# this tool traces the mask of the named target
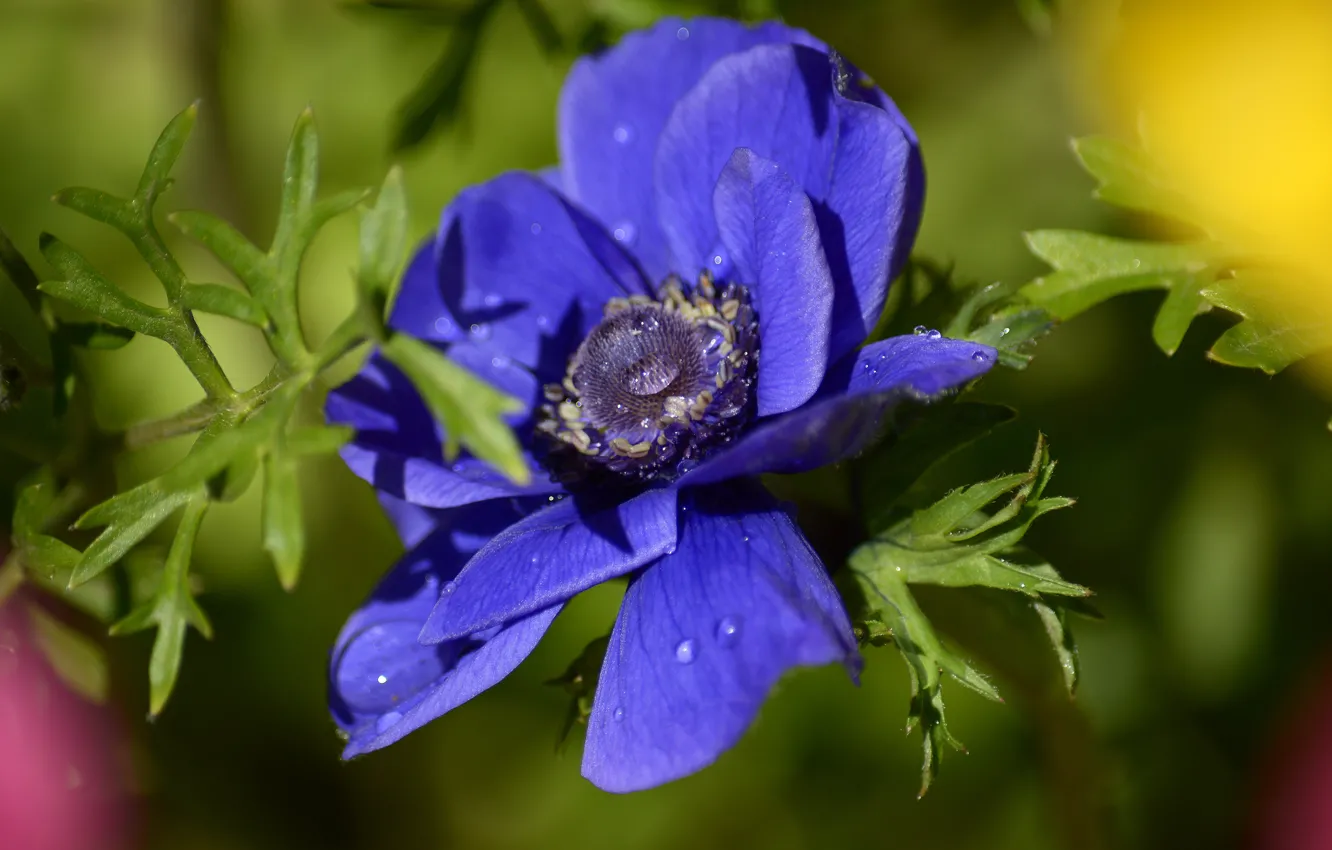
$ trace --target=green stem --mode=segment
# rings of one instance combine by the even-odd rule
[[[24,581],[24,576],[17,552],[11,552],[0,565],[0,606],[3,606],[8,599]]]

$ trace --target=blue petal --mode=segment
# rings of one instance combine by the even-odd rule
[[[431,646],[420,645],[415,638],[436,600],[440,587],[455,576],[468,556],[470,536],[459,535],[457,528],[494,533],[523,515],[517,507],[505,501],[451,511],[424,541],[393,568],[362,607],[349,618],[335,645],[330,672],[330,707],[337,722],[350,735],[344,757],[348,758],[386,746],[500,681],[530,652],[558,611],[559,605],[511,625],[495,634]]]
[[[822,564],[789,516],[754,482],[739,482],[691,494],[694,500],[683,518],[679,550],[645,570],[629,587],[608,646],[589,722],[582,774],[599,787],[616,793],[643,789],[682,777],[709,765],[741,738],[775,683],[792,667],[842,662],[854,676],[860,665],[856,645],[843,605]]]
[[[473,557],[456,581],[445,589],[419,638],[424,642],[447,641],[489,628],[561,602],[590,587],[643,566],[676,547],[676,494],[670,490],[652,490],[610,507],[587,505],[582,498],[567,498],[529,516],[495,537]]]
[[[904,261],[915,234],[923,196],[923,175],[913,136],[904,130],[900,113],[879,108],[880,97],[873,103],[847,97],[842,90],[863,95],[841,60],[806,46],[764,45],[720,59],[678,105],[662,133],[655,164],[657,209],[678,272],[691,275],[703,267],[727,266],[711,205],[712,187],[735,149],[746,148],[779,164],[812,199],[836,289],[830,355],[834,361],[860,344],[878,319],[890,280]]]
[[[852,457],[865,449],[879,433],[888,413],[903,399],[929,401],[986,373],[998,357],[992,348],[977,343],[922,334],[890,338],[865,347],[837,369],[832,371],[815,401],[798,410],[760,423],[730,448],[706,460],[679,480],[679,486],[699,486],[728,479],[770,472],[791,473],[805,471]]]
[[[532,473],[532,484],[517,486],[481,460],[465,455],[446,467],[440,430],[414,388],[400,371],[376,353],[358,375],[329,394],[325,412],[330,423],[350,425],[356,429],[356,438],[342,449],[341,456],[354,473],[390,496],[425,507],[444,508],[490,499],[561,492],[560,486],[551,482],[529,454],[525,454]],[[506,370],[525,377],[533,389],[520,397],[529,403],[536,390],[534,378],[514,366]],[[464,365],[469,358],[469,345],[456,346]],[[507,382],[492,375],[491,380]]]
[[[813,397],[825,375],[834,292],[832,278],[819,236],[819,229],[808,197],[777,164],[741,147],[734,154],[718,179],[714,195],[716,220],[731,263],[730,279],[751,285],[759,318],[762,364],[758,379],[758,415],[771,415],[795,409]]]
[[[658,223],[653,194],[653,159],[659,136],[677,102],[719,58],[765,43],[799,43],[822,47],[818,41],[802,31],[771,22],[752,27],[730,20],[665,18],[649,29],[627,35],[617,46],[597,56],[584,57],[575,63],[566,80],[559,104],[559,137],[565,192],[594,215],[631,248],[653,280],[660,280],[672,270],[695,273],[698,269],[672,269],[665,239]]]
[[[421,507],[378,490],[376,494],[382,508],[397,532],[405,548],[410,549],[415,547],[437,528],[440,523],[447,515],[447,511]]]
[[[634,264],[602,228],[534,174],[512,172],[463,191],[445,211],[438,235],[412,262],[390,320],[390,326],[422,338],[443,341],[471,340],[484,356],[504,358],[532,369],[543,381],[562,378],[569,354],[601,317],[602,306],[612,297],[648,292]]]

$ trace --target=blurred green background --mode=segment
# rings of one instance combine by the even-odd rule
[[[532,657],[504,684],[387,750],[346,765],[324,703],[327,654],[339,627],[401,550],[369,489],[332,459],[308,465],[303,482],[311,550],[299,589],[283,593],[259,544],[257,494],[209,513],[196,563],[217,637],[210,644],[191,633],[179,685],[163,717],[147,724],[147,635],[107,642],[142,847],[193,850],[292,848],[762,847],[1043,848],[1240,847],[1288,712],[1320,663],[1332,632],[1325,609],[1332,586],[1332,438],[1325,429],[1328,405],[1293,374],[1271,378],[1209,364],[1202,355],[1225,321],[1204,316],[1172,359],[1150,343],[1155,294],[1123,298],[1070,322],[1041,343],[1031,369],[988,378],[980,395],[1019,408],[1023,418],[940,473],[950,485],[1025,467],[1038,428],[1048,435],[1060,466],[1052,491],[1079,497],[1079,506],[1038,522],[1027,539],[1071,580],[1094,587],[1104,622],[1077,621],[1084,680],[1075,704],[1060,694],[1055,663],[1034,615],[979,592],[920,592],[932,618],[991,674],[1009,702],[996,706],[946,683],[952,728],[971,754],[946,754],[940,781],[918,802],[920,742],[904,737],[907,672],[893,649],[871,649],[859,690],[834,669],[806,671],[783,682],[744,741],[710,770],[663,788],[622,798],[602,793],[579,777],[580,742],[555,753],[566,695],[543,684],[611,623],[621,589],[604,586],[573,602]],[[447,44],[450,31],[416,15],[352,9],[331,0],[0,0],[0,221],[31,258],[39,231],[52,230],[85,253],[110,277],[151,302],[157,289],[124,240],[47,200],[65,185],[128,191],[157,132],[180,107],[202,95],[201,120],[164,207],[220,211],[263,245],[275,215],[281,158],[296,113],[312,104],[322,133],[325,191],[378,184],[388,166],[398,107]],[[777,11],[839,48],[892,94],[919,132],[931,182],[919,252],[955,264],[961,279],[1026,281],[1043,271],[1020,240],[1025,229],[1066,226],[1131,235],[1137,223],[1093,202],[1066,140],[1095,128],[1094,110],[1080,107],[1068,40],[1041,34],[1012,0],[792,0]],[[456,122],[401,157],[418,237],[458,189],[506,170],[554,163],[555,100],[570,58],[544,54],[516,3],[500,2],[482,37]],[[88,354],[99,419],[109,428],[169,413],[196,398],[197,388],[159,341],[138,338],[124,351]],[[313,337],[322,337],[351,307],[355,216],[330,225],[307,263],[303,299]],[[258,332],[207,316],[200,320],[236,384],[253,384],[269,366]],[[571,41],[597,11],[622,19],[676,10],[626,0],[559,0],[549,11]],[[854,542],[835,505],[809,503],[805,515],[814,539]],[[184,449],[171,444],[129,457],[119,472],[126,484],[146,478]],[[173,243],[202,279],[222,273],[180,238]],[[8,490],[19,467],[0,458],[0,483]],[[799,501],[816,488],[797,479],[784,489]]]

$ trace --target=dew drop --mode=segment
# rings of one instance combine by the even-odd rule
[[[536,323],[539,328],[544,329],[548,328],[550,321],[546,315],[542,314],[537,316]]]
[[[971,356],[973,360],[980,362],[984,362],[988,359],[988,355],[984,351],[978,350],[973,352]]]
[[[628,406],[621,402],[617,402],[614,406],[615,411],[622,414],[628,412],[629,410]]]
[[[1133,269],[1137,269],[1141,267],[1142,263],[1141,259],[1134,259],[1131,264]]]
[[[493,357],[491,363],[494,368],[503,369],[511,365],[511,359],[505,355],[498,355]]]
[[[612,233],[616,241],[628,244],[632,243],[636,234],[636,229],[632,223],[625,221],[615,226]]]
[[[530,226],[530,231],[533,235],[537,235],[541,233],[542,229],[542,225],[537,222],[533,222]]]
[[[613,137],[616,142],[620,144],[626,144],[632,136],[630,128],[626,125],[620,124],[615,127],[613,131]]]
[[[442,586],[442,593],[445,595],[451,595],[456,591],[457,585],[455,581],[449,581]]]
[[[927,331],[925,335],[927,339],[932,340],[939,340],[942,336],[941,332],[937,330],[932,329]]]
[[[623,707],[617,707],[613,710],[612,715],[613,719],[618,722],[623,721],[625,714]]]
[[[684,639],[675,647],[675,657],[677,661],[682,664],[692,664],[695,658],[695,647],[692,639]]]
[[[420,620],[391,620],[369,626],[352,636],[337,658],[333,685],[339,697],[355,712],[377,713],[398,707],[437,680],[454,661],[448,651],[421,645],[417,640],[421,627]]]
[[[718,643],[724,647],[734,646],[739,638],[739,633],[740,625],[738,619],[733,617],[727,616],[720,620],[717,626],[716,636]]]
[[[690,37],[690,30],[686,27],[680,27],[676,33],[677,40],[684,41]]]
[[[484,297],[483,302],[486,307],[493,308],[499,306],[502,302],[501,296],[497,294],[491,293]]]
[[[750,538],[748,535],[744,535],[742,539],[744,543],[746,543],[750,542]]]
[[[926,326],[922,325],[918,325],[913,329],[913,333],[917,335],[921,335],[926,334],[927,330]]]
[[[538,554],[533,554],[530,559],[530,563],[534,565],[539,563],[540,557]]]
[[[650,417],[645,417],[639,420],[640,427],[645,429],[651,427],[652,421]]]
[[[713,258],[713,265],[720,266],[723,262],[723,258],[720,254],[716,254]]]
[[[637,396],[648,396],[663,392],[680,374],[680,366],[673,361],[659,356],[652,352],[632,363],[625,371],[623,384],[626,390]]]
[[[490,326],[486,324],[472,324],[470,327],[470,334],[475,338],[481,340],[489,339],[491,332]]]
[[[454,328],[453,324],[447,317],[440,317],[435,320],[434,324],[434,328],[436,332],[442,335],[448,335],[452,333]]]

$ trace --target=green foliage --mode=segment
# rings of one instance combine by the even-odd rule
[[[1219,307],[1242,318],[1216,341],[1208,356],[1219,363],[1276,373],[1292,363],[1332,347],[1328,317],[1298,313],[1278,296],[1289,286],[1288,272],[1272,266],[1262,257],[1240,256],[1207,234],[1204,222],[1147,151],[1103,136],[1075,140],[1073,148],[1084,167],[1099,182],[1095,195],[1106,202],[1187,225],[1200,235],[1190,241],[1177,243],[1126,240],[1073,231],[1037,231],[1026,235],[1030,249],[1055,270],[1021,288],[1022,297],[1065,320],[1119,294],[1148,289],[1163,289],[1167,293],[1153,325],[1153,340],[1167,355],[1176,352],[1195,316]]]
[[[108,621],[117,607],[107,571],[133,553],[176,514],[181,514],[168,555],[148,566],[153,592],[110,628],[112,636],[156,628],[149,668],[150,712],[160,714],[177,680],[189,625],[209,637],[212,628],[195,600],[197,580],[189,571],[195,541],[210,504],[237,499],[263,474],[262,538],[283,588],[294,589],[307,550],[298,479],[301,459],[336,451],[353,436],[348,428],[295,423],[303,399],[320,393],[323,372],[366,342],[378,342],[415,384],[447,430],[450,453],[463,446],[519,481],[529,475],[516,441],[501,417],[520,406],[455,365],[434,347],[387,331],[384,320],[407,247],[407,213],[400,172],[394,168],[362,222],[357,309],[320,346],[312,347],[305,337],[297,307],[302,258],[327,221],[361,204],[370,193],[358,190],[321,198],[318,191],[319,139],[308,109],[296,121],[285,161],[277,225],[268,250],[259,249],[228,223],[205,212],[177,212],[166,218],[211,251],[241,286],[195,281],[179,264],[156,229],[155,208],[196,119],[195,105],[175,116],[156,142],[133,195],[124,199],[95,189],[70,188],[57,194],[57,202],[116,229],[129,240],[163,287],[167,306],[158,308],[132,297],[98,272],[86,258],[54,236],[41,236],[41,252],[58,276],[42,282],[0,233],[0,372],[0,445],[11,445],[9,426],[30,442],[18,444],[41,465],[19,491],[12,526],[13,551],[0,571],[7,596],[21,581],[62,596],[65,601]],[[173,416],[115,433],[102,432],[91,419],[75,349],[113,350],[137,334],[154,337],[169,344],[204,390],[203,400]],[[227,317],[261,330],[277,361],[266,379],[246,391],[233,388],[194,319],[196,310]],[[108,487],[117,455],[167,438],[198,435],[186,456],[159,476],[119,493]],[[104,679],[87,672],[87,642],[66,634],[48,616],[38,638],[57,668],[86,692],[104,689]],[[26,384],[36,384],[52,402],[50,410],[3,412],[17,405]],[[50,448],[32,435],[63,430],[67,437]]]
[[[853,552],[848,564],[864,600],[858,630],[863,642],[879,645],[894,644],[907,662],[912,691],[907,730],[921,729],[924,749],[921,794],[925,793],[937,774],[943,745],[963,749],[947,728],[942,688],[942,673],[981,695],[999,702],[996,687],[940,638],[910,591],[910,585],[930,584],[945,587],[984,587],[1026,595],[1049,634],[1065,684],[1071,696],[1077,683],[1076,649],[1065,626],[1063,598],[1079,600],[1091,594],[1086,588],[1062,579],[1054,568],[1020,544],[1029,527],[1041,515],[1071,505],[1073,500],[1043,495],[1055,467],[1042,436],[1028,470],[960,488],[921,508],[889,510],[913,502],[904,473],[877,497],[867,501],[873,537]],[[916,422],[874,460],[886,468],[895,459],[913,457],[910,470],[923,474],[937,461],[1004,421],[1012,412],[979,405],[951,405]]]
[[[606,635],[590,641],[560,676],[550,680],[545,684],[561,687],[570,697],[570,704],[557,740],[557,748],[561,749],[566,745],[575,726],[585,726],[590,718],[600,672],[611,636]]]

